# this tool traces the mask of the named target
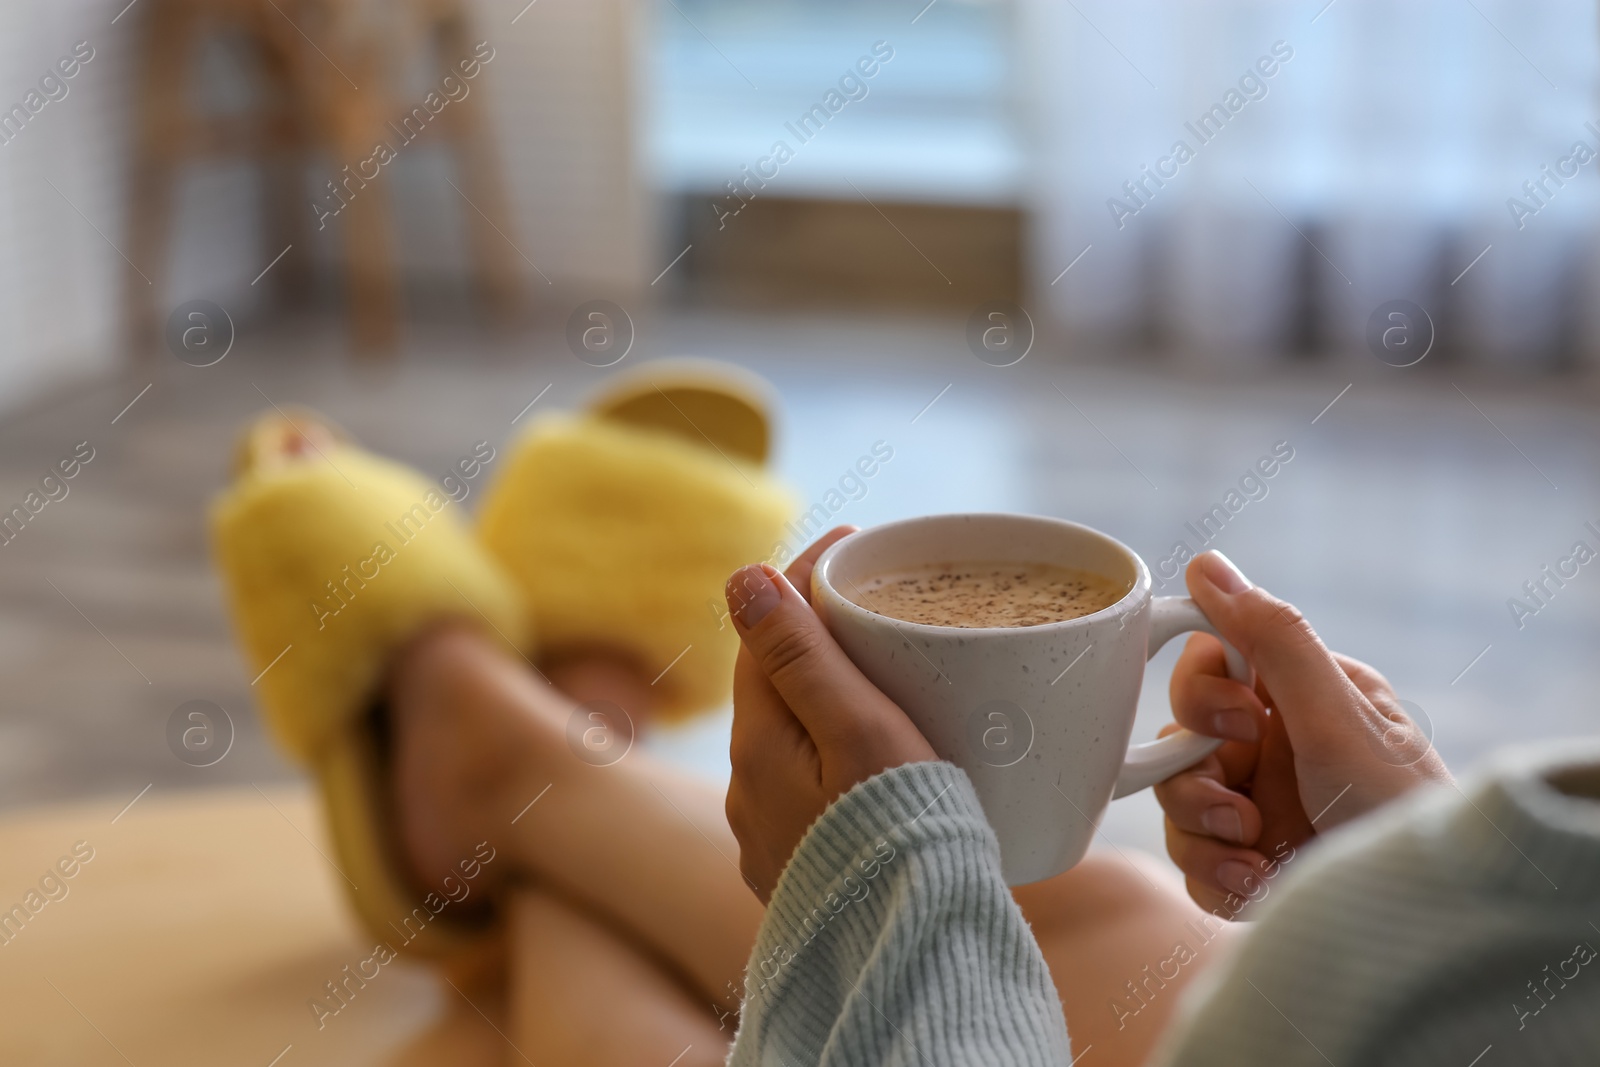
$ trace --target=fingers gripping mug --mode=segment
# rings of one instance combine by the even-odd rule
[[[1013,886],[1063,873],[1083,857],[1109,801],[1145,788],[1188,768],[1215,750],[1222,742],[1182,729],[1151,743],[1129,746],[1146,660],[1172,638],[1187,631],[1217,632],[1189,597],[1153,597],[1149,569],[1138,555],[1115,539],[1083,525],[1046,517],[1005,514],[969,514],[919,517],[860,531],[834,544],[821,556],[812,576],[813,605],[851,660],[910,716],[938,754],[966,770],[999,841],[1004,877]],[[877,577],[962,561],[1007,565],[1067,567],[1101,576],[1127,590],[1114,604],[1088,614],[1040,624],[987,627],[933,625],[896,619],[863,607],[863,587]],[[1230,677],[1251,685],[1251,670],[1235,649],[1225,646]]]

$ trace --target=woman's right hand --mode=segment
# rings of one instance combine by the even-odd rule
[[[1191,896],[1204,908],[1241,907],[1238,898],[1257,898],[1264,874],[1319,832],[1358,817],[1427,782],[1451,780],[1443,762],[1401,706],[1386,678],[1364,663],[1329,651],[1297,609],[1254,586],[1219,552],[1198,556],[1186,570],[1189,592],[1214,626],[1254,666],[1258,679],[1254,689],[1228,679],[1221,643],[1206,633],[1191,637],[1171,679],[1171,702],[1177,724],[1226,741],[1210,758],[1157,786],[1154,792],[1165,812],[1169,855],[1184,873]]]
[[[740,846],[740,871],[762,902],[767,904],[782,872],[807,830],[834,800],[869,777],[905,763],[938,760],[932,748],[904,712],[872,684],[848,658],[808,602],[812,570],[823,551],[856,528],[842,527],[832,530],[798,557],[783,576],[766,564],[743,567],[730,578],[725,591],[730,613],[742,643],[734,673],[734,723],[730,743],[731,777],[726,800],[726,815]]]

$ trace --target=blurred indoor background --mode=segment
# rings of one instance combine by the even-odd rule
[[[1519,620],[1508,602],[1600,525],[1596,369],[1600,367],[1600,109],[1595,6],[1592,2],[1262,0],[793,0],[763,4],[713,0],[14,0],[0,8],[0,498],[7,510],[82,441],[95,458],[0,551],[0,807],[94,798],[111,814],[138,795],[295,779],[261,733],[207,557],[202,518],[241,420],[274,402],[316,405],[378,449],[439,472],[481,439],[502,446],[533,412],[574,405],[616,371],[663,356],[712,355],[768,375],[783,398],[780,466],[805,502],[821,501],[861,454],[886,441],[894,456],[833,518],[862,525],[936,510],[1011,509],[1069,517],[1113,532],[1157,566],[1259,458],[1286,441],[1294,459],[1211,540],[1257,580],[1299,604],[1332,644],[1383,668],[1455,765],[1511,742],[1588,730],[1600,573],[1585,568]],[[226,759],[196,769],[167,748],[168,715],[197,698],[226,708],[239,734]],[[569,316],[596,299],[618,306],[633,339],[624,361],[607,367],[567,339]],[[654,741],[674,758],[725,776],[726,714]],[[1147,794],[1113,806],[1106,842],[1161,849],[1159,814]],[[1151,737],[1164,720],[1169,649],[1150,674],[1138,732]],[[183,341],[194,301],[208,301],[201,354]],[[373,123],[388,128],[394,159],[370,160]],[[443,73],[469,58],[477,73],[445,87]]]

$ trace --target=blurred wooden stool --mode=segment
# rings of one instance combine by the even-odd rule
[[[498,1030],[507,1030],[499,989],[455,976],[453,989],[435,969],[400,959],[384,965],[335,1015],[319,1019],[308,1003],[374,953],[372,941],[353,924],[339,890],[319,812],[303,787],[163,792],[159,785],[118,815],[127,798],[36,809],[0,821],[0,1001],[7,1007],[0,1031],[0,1063],[119,1067],[132,1063],[182,1067],[223,1064],[269,1065],[362,1067],[447,1064],[477,1067],[520,1061]]]
[[[278,265],[277,294],[304,292],[308,275],[310,221],[319,217],[305,189],[306,166],[324,152],[333,162],[327,183],[312,194],[324,198],[382,141],[396,147],[389,123],[400,118],[396,78],[414,48],[429,51],[440,61],[439,79],[472,54],[466,0],[145,0],[133,14],[144,22],[134,84],[136,117],[129,203],[129,257],[146,266],[150,284],[132,278],[125,291],[127,321],[138,344],[148,344],[162,328],[161,295],[172,225],[173,188],[187,162],[227,156],[253,156],[263,167],[262,222],[269,256],[287,244],[300,253],[297,262]],[[468,230],[475,282],[492,313],[507,316],[518,302],[521,280],[508,248],[506,202],[480,89],[475,87],[436,116],[446,143],[452,151]],[[346,201],[336,220],[319,221],[342,228],[344,276],[353,341],[364,350],[390,349],[398,339],[400,287],[390,200],[382,172]],[[226,29],[243,33],[257,52],[266,85],[257,86],[257,108],[241,114],[198,111],[189,72],[204,36]]]

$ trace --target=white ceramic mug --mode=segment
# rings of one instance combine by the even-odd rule
[[[1086,526],[1054,518],[1008,514],[957,514],[908,519],[857,532],[832,545],[820,558],[812,576],[813,605],[851,660],[910,716],[938,754],[966,770],[1000,843],[1004,877],[1012,885],[1041,880],[1067,870],[1083,857],[1109,801],[1152,785],[1192,766],[1222,743],[1183,729],[1151,743],[1129,747],[1146,660],[1180,632],[1215,630],[1189,597],[1152,597],[1150,572],[1140,557],[1120,542]],[[861,590],[868,579],[926,565],[961,562],[1051,564],[1087,570],[1121,583],[1128,591],[1115,605],[1082,617],[1027,627],[964,628],[922,624],[889,618],[859,605],[871,601]],[[1251,670],[1235,649],[1226,646],[1228,669],[1233,678],[1251,684]]]

